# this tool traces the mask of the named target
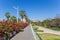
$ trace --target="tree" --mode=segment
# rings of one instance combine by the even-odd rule
[[[51,25],[51,20],[47,19],[45,20],[40,24],[43,25],[44,27],[48,27],[48,29]]]
[[[7,19],[7,21],[8,21],[10,17],[10,13],[8,12],[7,11],[5,15]]]
[[[17,18],[15,16],[11,16],[11,21],[13,22],[17,22]]]
[[[50,21],[52,21],[51,26],[54,27],[58,27],[59,29],[60,25],[60,14],[58,14]]]
[[[60,18],[56,18],[52,19],[52,21],[51,26],[60,27]]]
[[[25,18],[25,10],[24,12],[23,10],[19,12],[19,14],[23,20],[24,16]]]
[[[28,18],[25,12],[26,11],[21,10],[19,13],[20,17],[21,15],[22,21],[24,17],[25,18],[27,22],[28,20]]]
[[[21,20],[22,19],[18,18],[18,22],[21,22]]]

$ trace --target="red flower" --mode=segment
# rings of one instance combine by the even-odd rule
[[[0,35],[2,35],[3,31],[1,29],[0,31]]]
[[[2,25],[7,26],[11,23],[8,22],[2,22]]]
[[[28,23],[23,23],[23,26],[26,27],[28,26]]]
[[[19,30],[23,29],[29,25],[28,23],[23,23],[22,21],[22,23],[10,22],[0,22],[0,25],[1,23],[3,27],[9,29],[7,28],[12,28],[12,30]],[[0,36],[3,32],[3,29],[1,30],[0,31]]]

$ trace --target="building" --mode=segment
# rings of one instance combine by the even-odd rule
[[[0,17],[0,22],[3,22],[5,20],[1,18]]]

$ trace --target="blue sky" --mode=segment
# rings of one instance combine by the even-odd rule
[[[10,12],[12,14],[10,15],[15,15],[16,17],[16,10],[12,8],[14,7],[12,6],[18,6],[19,10],[25,10],[27,15],[28,15],[29,19],[34,20],[43,20],[49,18],[54,18],[56,14],[60,14],[60,0],[0,0],[0,17],[5,19],[7,17],[4,16],[6,12]]]

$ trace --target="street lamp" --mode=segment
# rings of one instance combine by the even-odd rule
[[[12,7],[16,10],[17,14],[17,24],[18,22],[18,14],[19,12],[18,7],[14,7],[16,6]]]

